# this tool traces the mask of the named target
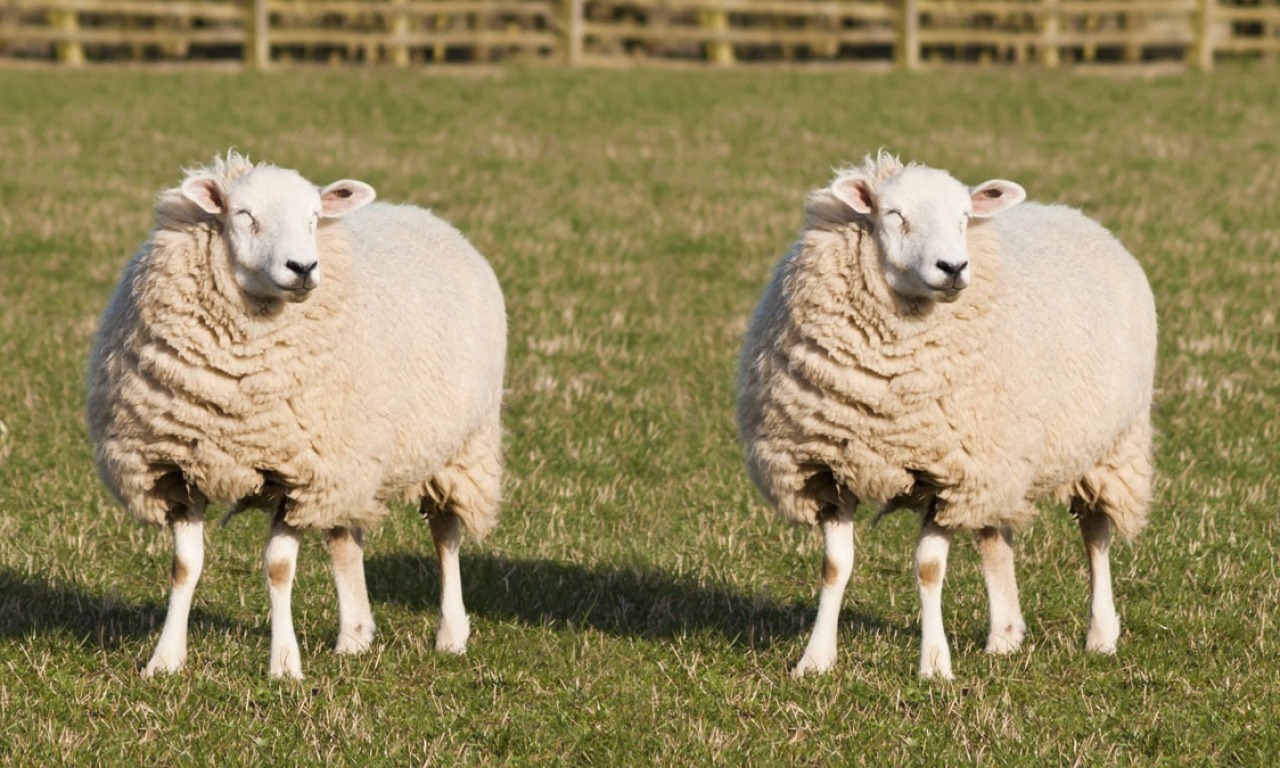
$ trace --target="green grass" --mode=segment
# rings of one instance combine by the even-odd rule
[[[1257,66],[1144,81],[1019,72],[903,75],[512,70],[446,78],[399,72],[312,70],[273,75],[0,72],[0,582],[0,764],[741,764],[1005,765],[1270,764],[1280,752],[1280,479],[1280,71]],[[916,680],[917,602],[909,565],[917,524],[908,514],[858,526],[858,560],[842,614],[838,668],[824,678],[789,680],[816,609],[818,536],[777,522],[745,477],[732,419],[736,357],[746,320],[775,262],[798,231],[805,193],[829,180],[831,168],[884,146],[973,182],[999,176],[1023,183],[1033,198],[1077,205],[1113,229],[1149,271],[1161,316],[1157,409],[1159,478],[1150,529],[1112,556],[1124,632],[1115,658],[1083,653],[1087,565],[1072,521],[1052,507],[1017,542],[1028,645],[1012,657],[985,657],[986,605],[973,547],[955,547],[944,601],[957,678],[953,685]],[[196,596],[188,669],[158,681],[138,678],[164,619],[169,537],[127,520],[96,480],[83,424],[85,358],[97,319],[124,262],[149,231],[153,195],[228,145],[302,172],[318,183],[351,176],[373,183],[383,199],[428,205],[461,228],[492,261],[506,290],[511,324],[506,499],[501,527],[484,543],[466,542],[462,578],[475,632],[465,658],[433,653],[438,583],[428,529],[404,508],[367,539],[367,568],[380,639],[366,656],[335,657],[336,604],[319,535],[305,539],[294,606],[307,680],[301,685],[267,680],[267,600],[259,566],[267,520],[249,514],[209,534],[206,572]]]

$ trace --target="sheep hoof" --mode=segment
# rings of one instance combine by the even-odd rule
[[[1025,633],[1025,627],[1015,626],[1009,626],[997,632],[991,632],[985,650],[987,654],[1002,655],[1013,653],[1019,649],[1024,639]]]
[[[930,680],[934,679],[949,682],[954,680],[954,676],[950,670],[927,670],[921,669],[919,676],[922,680]]]
[[[443,621],[440,626],[436,641],[436,648],[438,652],[460,655],[466,653],[469,636],[469,621],[464,619],[460,621]]]
[[[1095,638],[1091,636],[1087,639],[1086,646],[1086,651],[1108,655],[1115,655],[1117,648],[1115,640],[1103,638]]]
[[[954,679],[952,672],[949,652],[945,648],[939,651],[935,650],[928,650],[922,653],[918,676],[922,679],[938,679],[949,681]]]
[[[356,627],[348,632],[344,632],[338,637],[335,648],[335,653],[355,655],[363,653],[370,648],[374,637],[374,628],[361,625]]]
[[[286,648],[274,649],[271,655],[269,670],[270,677],[280,679],[303,680],[301,669],[299,651],[296,645]]]
[[[1086,642],[1086,650],[1097,653],[1110,655],[1116,652],[1117,642],[1120,632],[1119,620],[1114,615],[1101,617],[1091,615],[1088,624],[1088,632]]]
[[[165,653],[161,649],[157,649],[153,656],[141,672],[141,676],[146,680],[160,674],[165,674],[179,671],[185,665],[186,657],[185,651],[178,653]]]
[[[280,665],[272,664],[269,671],[270,677],[277,679],[294,680],[299,681],[303,679],[300,664],[295,662]]]
[[[834,666],[835,654],[823,655],[806,652],[792,670],[790,675],[794,679],[798,679],[810,674],[823,674],[827,672]]]

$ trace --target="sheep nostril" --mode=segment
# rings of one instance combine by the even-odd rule
[[[307,277],[312,273],[319,263],[314,261],[308,264],[302,264],[292,260],[288,260],[285,265],[287,269],[302,277]]]
[[[968,266],[968,262],[954,263],[940,260],[935,264],[941,271],[950,276],[957,276]]]

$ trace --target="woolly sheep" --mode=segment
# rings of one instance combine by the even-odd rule
[[[741,360],[737,414],[750,476],[783,519],[822,527],[824,554],[818,612],[812,636],[792,675],[827,671],[835,662],[839,605],[854,562],[852,515],[859,501],[921,511],[923,524],[913,563],[921,600],[921,677],[953,677],[941,611],[941,592],[950,542],[956,529],[974,530],[989,598],[989,653],[1008,653],[1020,647],[1025,631],[1013,568],[1012,531],[1035,516],[1034,501],[1046,497],[1069,498],[1088,553],[1092,578],[1087,649],[1113,653],[1120,628],[1112,597],[1108,555],[1111,530],[1130,538],[1146,523],[1150,490],[1150,425],[1157,324],[1152,295],[1141,268],[1111,234],[1073,208],[1026,203],[1020,185],[998,179],[967,189],[944,171],[901,162],[884,152],[836,175],[832,185],[809,195],[805,229],[779,265],[749,325]]]
[[[495,524],[501,471],[499,415],[505,359],[506,319],[501,292],[492,269],[457,230],[421,208],[373,203],[374,189],[362,182],[342,179],[319,190],[295,171],[257,164],[233,151],[189,172],[179,186],[159,194],[152,235],[129,264],[103,316],[89,363],[88,423],[101,479],[134,518],[172,528],[174,551],[168,615],[144,676],[180,669],[187,658],[187,616],[203,563],[203,517],[209,501],[265,509],[274,514],[263,563],[271,605],[270,675],[301,678],[300,656],[291,620],[290,598],[302,530],[325,530],[338,594],[338,653],[360,653],[373,641],[374,623],[365,586],[361,531],[381,520],[391,499],[418,501],[431,529],[442,572],[441,616],[436,645],[441,651],[464,653],[469,633],[459,574],[460,525],[480,537]]]

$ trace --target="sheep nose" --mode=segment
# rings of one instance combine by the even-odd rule
[[[303,278],[307,277],[314,271],[318,264],[315,260],[307,264],[302,264],[296,261],[290,260],[286,262],[286,268]]]
[[[958,276],[968,265],[967,261],[955,263],[939,260],[935,265],[944,273],[953,277]]]

